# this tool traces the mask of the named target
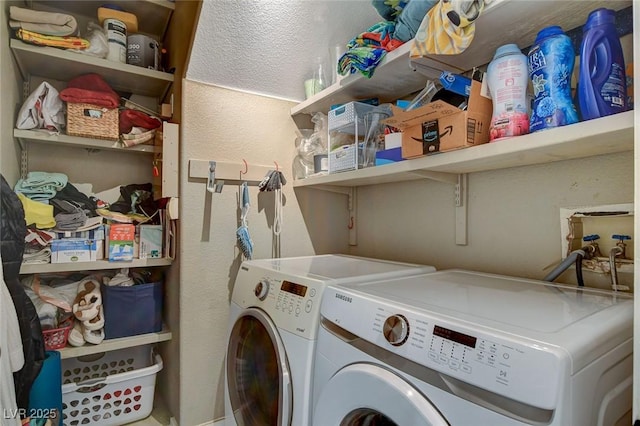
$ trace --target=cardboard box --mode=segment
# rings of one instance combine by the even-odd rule
[[[63,239],[51,240],[51,263],[70,263],[95,261],[104,257],[102,254],[98,257],[98,252],[103,250],[103,240],[96,240],[72,238],[67,238]]]
[[[489,142],[489,129],[492,113],[492,102],[490,97],[483,95],[482,83],[473,80],[467,110],[464,111],[443,101],[435,101],[411,111],[404,111],[394,106],[391,107],[394,115],[383,122],[402,131],[402,157],[408,159],[439,152],[443,152],[483,144]]]
[[[131,224],[113,224],[109,226],[108,241],[108,261],[132,261],[134,257],[135,226]]]
[[[163,225],[139,225],[140,232],[139,253],[139,258],[143,259],[146,258],[162,258],[163,254],[162,245],[163,247]]]

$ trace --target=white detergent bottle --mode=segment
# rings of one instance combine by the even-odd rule
[[[527,103],[528,67],[527,58],[520,50],[516,44],[507,44],[498,48],[487,69],[488,86],[493,102],[493,114],[490,127],[490,141],[502,138],[522,135],[529,133],[529,119]]]

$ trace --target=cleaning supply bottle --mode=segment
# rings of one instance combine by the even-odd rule
[[[532,132],[579,122],[578,114],[571,97],[571,80],[575,59],[575,54],[571,40],[562,30],[560,26],[549,26],[539,32],[528,54],[529,76],[531,80],[533,89],[533,103],[530,116],[530,132]]]
[[[615,22],[615,13],[612,9],[600,8],[590,13],[583,28],[583,39],[581,45],[577,98],[582,120],[588,120],[613,114],[627,110],[625,64],[620,41],[616,33]]]
[[[506,44],[497,49],[494,56],[487,69],[488,86],[493,102],[493,114],[490,127],[490,141],[501,138],[523,135],[529,133],[529,120],[527,104],[527,87],[528,83],[527,58],[520,50],[516,44]]]

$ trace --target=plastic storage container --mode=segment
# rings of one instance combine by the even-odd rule
[[[528,54],[529,76],[531,80],[533,89],[533,103],[530,116],[530,132],[576,123],[579,119],[571,94],[571,81],[575,60],[575,54],[571,40],[562,30],[560,26],[549,26],[538,33],[535,41]]]
[[[615,21],[615,12],[609,9],[599,8],[590,13],[583,28],[583,36],[580,52],[580,64],[577,95],[581,118],[587,120],[622,112],[628,110],[625,67],[621,44],[616,32]]]
[[[153,409],[156,375],[164,367],[161,357],[153,351],[151,345],[145,345],[92,355],[62,360],[62,396],[63,422],[65,426],[83,425],[118,426],[148,417]]]
[[[487,69],[488,86],[493,102],[493,113],[490,126],[490,141],[502,138],[522,135],[529,133],[529,118],[527,104],[527,87],[529,79],[528,72],[527,57],[520,50],[516,44],[507,44],[498,48]]]

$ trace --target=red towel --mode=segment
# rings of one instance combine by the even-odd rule
[[[120,103],[120,97],[104,80],[99,74],[86,74],[70,80],[67,87],[60,92],[60,98],[66,102],[75,103],[88,103],[112,109],[117,108]]]
[[[162,121],[143,112],[130,109],[125,109],[120,112],[119,119],[119,129],[121,134],[128,134],[134,126],[143,128],[149,130],[156,129],[162,125]]]

